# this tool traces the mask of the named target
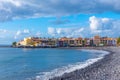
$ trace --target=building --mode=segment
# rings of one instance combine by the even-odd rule
[[[24,40],[22,40],[18,42],[17,41],[17,46],[26,46],[30,47],[28,46],[33,47],[81,47],[85,46],[83,47],[88,46],[117,46],[117,40],[119,39],[115,38],[105,37],[101,37],[98,35],[97,35],[92,38],[80,38],[82,37],[76,38],[71,38],[63,37],[58,39],[54,38],[46,38],[32,37],[24,38]]]
[[[108,37],[102,37],[100,38],[100,42],[99,46],[107,46],[108,45],[107,41],[108,43]]]
[[[116,46],[117,44],[117,39],[113,38],[108,38],[107,41],[107,46]]]
[[[31,37],[27,37],[29,38],[24,38],[24,40],[22,40],[16,44],[20,45],[18,46],[33,46],[34,43],[33,42]]]
[[[32,46],[30,47],[35,46],[40,46],[42,44],[42,40],[40,38],[36,37],[27,37],[29,38],[24,38],[24,40],[20,40],[22,41],[18,42],[19,46]]]
[[[88,38],[84,38],[84,46],[90,46],[90,39]]]
[[[59,39],[61,41],[59,42],[61,47],[65,47],[69,46],[69,39],[67,37],[63,37]]]
[[[64,46],[64,41],[60,40],[59,40],[57,44],[57,46],[62,47]]]
[[[37,37],[32,37],[31,39],[33,43],[32,45],[35,46],[41,46],[42,44],[42,39]]]
[[[92,38],[90,38],[90,46],[93,46],[91,47],[95,46],[94,43],[94,39]]]
[[[97,35],[96,36],[95,35],[93,39],[93,43],[95,46],[99,46],[100,42],[100,37],[101,36]]]
[[[73,38],[68,38],[68,46],[73,47],[77,46],[75,44],[75,39]]]
[[[48,41],[47,45],[53,47],[54,45],[54,47],[59,45],[57,45],[58,41],[58,40],[54,38],[48,38],[48,40],[46,41]]]
[[[82,47],[83,45],[83,39],[80,37],[75,39],[75,43],[76,47]]]

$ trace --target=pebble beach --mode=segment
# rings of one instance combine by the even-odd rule
[[[49,80],[120,80],[120,47],[93,47],[95,48],[91,47],[87,47],[89,48],[83,48],[86,49],[91,49],[102,50],[110,52],[110,54],[104,56],[104,58],[100,60],[85,68],[71,72],[72,73],[65,73],[64,75],[57,77],[56,77],[52,79]],[[83,49],[82,47],[81,49]]]

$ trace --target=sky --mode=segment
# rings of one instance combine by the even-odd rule
[[[105,36],[112,37],[119,37],[120,35],[120,0],[0,0],[0,44],[11,44],[12,42],[21,40],[25,38],[26,37],[49,37],[49,38],[53,37],[57,38],[62,37],[91,37],[95,35]]]

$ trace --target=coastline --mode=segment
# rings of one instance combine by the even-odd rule
[[[77,48],[80,49],[90,49],[101,50],[110,52],[110,54],[105,55],[103,59],[101,59],[94,63],[84,68],[77,70],[74,71],[69,73],[65,73],[65,74],[59,77],[55,77],[52,79],[48,79],[51,80],[119,80],[120,78],[120,74],[119,76],[120,72],[120,65],[119,61],[120,63],[119,57],[120,59],[119,55],[120,57],[119,51],[120,53],[119,47],[83,47],[81,48]]]
[[[120,47],[65,47],[67,48],[63,47],[58,48],[56,49],[77,49],[81,50],[81,49],[85,50],[83,49],[88,50],[100,50],[101,53],[101,49],[103,51],[107,51],[111,53],[106,55],[105,54],[104,58],[101,59],[95,62],[84,68],[80,69],[79,68],[74,70],[75,71],[67,72],[69,73],[64,73],[62,76],[58,77],[51,77],[51,79],[49,78],[49,80],[118,80],[120,79],[120,62],[119,64],[120,60],[119,61],[120,57]],[[31,80],[43,80],[38,78],[40,77],[38,76],[36,76],[36,79],[34,78]],[[44,79],[47,80],[48,80],[48,79]]]

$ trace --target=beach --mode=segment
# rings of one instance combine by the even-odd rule
[[[55,78],[49,80],[120,80],[120,47],[87,47],[85,48],[80,48],[83,49],[89,49],[104,50],[110,52],[110,54],[104,56],[104,58],[96,62],[91,65],[88,66],[88,67],[78,70],[68,73],[66,73],[63,75],[59,77],[55,77]]]

